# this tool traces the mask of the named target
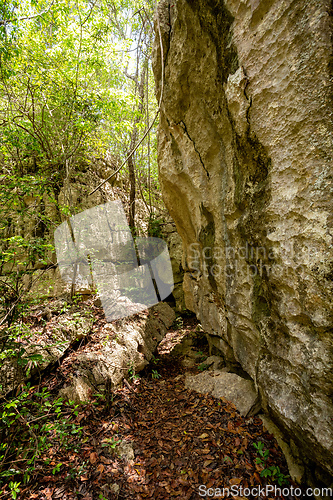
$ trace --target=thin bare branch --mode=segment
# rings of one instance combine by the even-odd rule
[[[15,18],[7,20],[0,20],[0,26],[2,25],[6,25],[11,23],[23,21],[27,20],[31,20],[39,17],[49,12],[52,7],[54,3],[54,0],[52,0],[51,4],[50,4],[49,8],[42,12],[38,14],[30,16],[19,18]]]
[[[161,67],[162,73],[161,80],[161,92],[158,109],[153,120],[151,124],[141,139],[134,148],[129,154],[117,170],[97,186],[94,190],[90,192],[88,196],[93,194],[112,178],[122,169],[129,159],[135,152],[143,142],[153,127],[160,111],[162,104],[163,95],[164,91],[164,54],[162,38],[159,20],[157,15],[157,25],[159,34],[159,38],[161,54]]]

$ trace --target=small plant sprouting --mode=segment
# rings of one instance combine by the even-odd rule
[[[269,450],[264,450],[264,445],[260,440],[258,443],[254,443],[253,445],[257,451],[257,453],[261,456],[256,458],[256,463],[259,464],[265,465],[266,462],[269,456]]]
[[[274,480],[281,486],[284,484],[288,484],[289,475],[284,475],[280,470],[279,466],[273,465],[266,468],[266,463],[269,457],[269,450],[264,450],[264,445],[260,440],[258,443],[254,443],[253,445],[257,451],[260,456],[256,458],[256,464],[260,464],[264,467],[260,474],[260,476],[265,478],[270,477]]]
[[[152,372],[152,377],[153,379],[157,379],[161,378],[161,376],[158,372],[158,371],[153,369]]]
[[[153,364],[157,365],[160,360],[160,358],[156,358],[153,354],[152,357],[152,359],[151,360]]]
[[[0,444],[0,488],[5,482],[8,477],[20,472],[9,468],[11,457],[25,457],[19,461],[25,462],[26,469],[23,476],[23,485],[28,484],[36,468],[35,462],[51,448],[55,438],[59,445],[67,450],[74,450],[77,454],[80,449],[80,445],[83,428],[76,424],[75,419],[78,415],[78,405],[74,405],[73,402],[64,402],[61,398],[53,399],[51,394],[44,388],[40,391],[28,383],[21,392],[9,401],[5,397],[0,406],[0,426],[5,432],[5,441]],[[11,497],[15,500],[18,496],[20,482],[11,481],[9,485],[11,492]],[[52,474],[57,474],[63,464],[59,463],[53,469]],[[15,435],[15,440],[9,437]]]
[[[132,363],[129,368],[128,371],[129,380],[132,381],[137,379],[140,377],[135,373],[135,369],[133,363]]]
[[[18,482],[10,482],[9,485],[9,489],[10,487],[12,499],[16,500],[18,492],[19,494],[20,492],[20,490],[19,485],[22,483]]]
[[[202,364],[198,365],[198,369],[201,371],[207,370],[206,369],[210,366],[204,363],[200,363]]]
[[[105,347],[109,342],[110,337],[108,333],[102,342],[103,347]]]
[[[63,464],[61,463],[59,463],[53,468],[52,473],[53,475],[57,474],[60,470],[60,469]]]
[[[121,439],[117,439],[116,435],[111,438],[106,438],[102,444],[102,447],[108,447],[110,452],[114,452],[115,451],[117,446],[121,443]]]

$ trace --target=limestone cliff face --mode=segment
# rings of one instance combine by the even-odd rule
[[[211,335],[211,346],[223,352],[228,363],[238,363],[254,380],[261,397],[263,408],[298,447],[310,467],[323,477],[323,471],[333,473],[333,322],[332,291],[333,267],[332,230],[332,87],[330,81],[333,66],[331,1],[315,0],[160,0],[157,11],[154,69],[159,96],[164,83],[159,135],[159,156],[160,178],[165,202],[183,240],[184,287],[187,307],[196,312],[204,327]],[[159,32],[163,43],[164,78],[162,72]]]

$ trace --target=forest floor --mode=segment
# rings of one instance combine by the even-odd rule
[[[200,373],[199,366],[185,369],[181,363],[182,357],[173,353],[173,347],[197,328],[195,318],[186,318],[174,325],[160,345],[153,361],[139,377],[133,376],[124,382],[124,386],[116,391],[105,395],[97,394],[91,403],[76,406],[51,404],[49,398],[55,396],[63,382],[69,378],[75,364],[75,352],[71,352],[52,372],[44,375],[37,387],[31,387],[28,391],[31,404],[25,422],[17,421],[12,439],[17,439],[17,432],[22,433],[23,449],[16,452],[6,478],[0,477],[0,498],[53,500],[112,500],[171,499],[192,500],[207,497],[214,498],[285,499],[298,497],[284,496],[277,490],[268,496],[264,494],[266,484],[281,488],[295,484],[287,479],[288,473],[285,459],[274,437],[265,430],[259,417],[246,418],[241,416],[230,402],[187,390],[184,384],[185,372]],[[36,412],[40,407],[37,402],[44,397],[50,407],[47,422],[41,427],[43,414]],[[258,464],[259,453],[254,445],[261,448],[267,459]],[[265,476],[264,470],[274,472],[275,481]],[[41,432],[45,437],[41,447],[36,432]],[[207,355],[206,346],[202,344],[200,354]],[[30,455],[25,454],[23,446],[30,447]],[[24,484],[23,472],[30,480]],[[39,446],[39,451],[31,454],[31,450]]]

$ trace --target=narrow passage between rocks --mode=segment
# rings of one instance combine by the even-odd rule
[[[73,424],[73,438],[65,444],[55,440],[53,445],[40,459],[35,482],[27,488],[21,490],[20,499],[106,500],[139,500],[149,498],[160,500],[175,498],[185,500],[204,498],[222,498],[224,487],[226,499],[229,490],[229,498],[267,498],[296,499],[282,494],[283,488],[276,480],[289,476],[285,460],[273,436],[266,432],[259,417],[246,418],[241,416],[230,402],[187,390],[184,384],[185,372],[198,373],[205,365],[199,362],[208,355],[207,348],[201,339],[196,348],[199,361],[190,368],[184,368],[184,361],[178,344],[198,329],[196,319],[187,318],[174,325],[160,345],[153,361],[139,377],[132,373],[122,388],[104,395],[97,395],[93,403],[78,406]],[[266,465],[258,463],[258,442],[268,457]],[[261,476],[264,466],[275,471],[275,481]],[[267,484],[280,488],[266,497],[261,494]],[[54,374],[42,383],[50,387],[54,382]],[[81,429],[81,438],[75,436],[76,425]],[[290,488],[290,480],[284,479]]]

